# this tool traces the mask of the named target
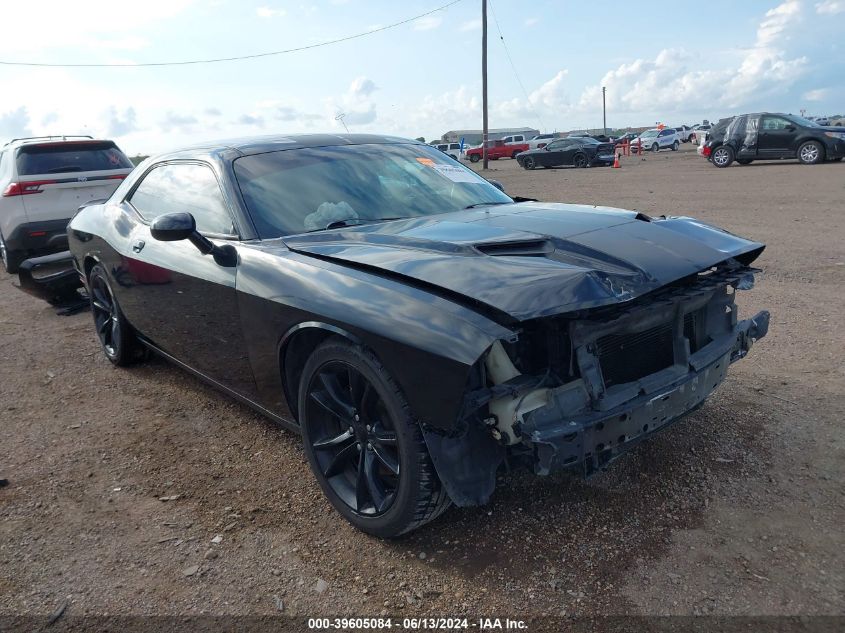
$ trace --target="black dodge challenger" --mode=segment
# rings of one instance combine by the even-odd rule
[[[608,166],[613,164],[615,158],[614,154],[615,144],[611,142],[601,142],[591,137],[569,137],[552,141],[543,147],[519,153],[516,157],[518,164],[528,171],[540,167],[570,166],[583,168],[594,165],[601,165]]]
[[[497,470],[506,463],[544,474],[565,468],[589,476],[646,437],[700,406],[768,327],[768,312],[739,321],[734,291],[753,285],[753,262],[764,246],[686,217],[653,217],[611,208],[518,201],[433,147],[404,139],[364,135],[255,138],[192,148],[146,159],[107,200],[81,208],[68,227],[72,261],[89,292],[96,331],[106,356],[117,365],[129,365],[151,349],[302,435],[310,467],[333,506],[360,530],[390,538],[426,524],[453,503],[462,506],[486,503],[494,489]]]

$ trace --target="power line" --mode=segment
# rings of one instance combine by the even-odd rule
[[[520,78],[519,74],[511,57],[509,50],[502,33],[492,1],[490,0],[490,7],[499,36],[509,62],[513,71],[515,77],[526,99],[527,105],[533,110],[534,114],[541,126],[541,132],[547,129],[544,124],[542,119],[531,101],[523,83]]]
[[[232,57],[177,61],[134,63],[44,63],[29,62],[0,61],[0,65],[9,66],[44,67],[59,67],[66,68],[71,67],[94,68],[136,67],[150,67],[195,65],[248,60],[273,56],[308,50],[340,43],[360,38],[397,27],[444,10],[463,1],[464,0],[453,0],[448,3],[426,12],[391,24],[345,37],[288,49]]]

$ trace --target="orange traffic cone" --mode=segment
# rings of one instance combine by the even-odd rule
[[[613,164],[613,168],[617,168],[617,169],[621,167],[619,159],[619,155],[617,152],[615,155],[615,159]]]

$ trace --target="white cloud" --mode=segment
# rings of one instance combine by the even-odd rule
[[[845,12],[845,3],[841,0],[825,0],[814,5],[817,13],[822,14],[833,15]]]
[[[459,28],[459,31],[464,32],[479,30],[482,28],[482,23],[481,19],[474,19],[463,23]]]
[[[264,18],[283,17],[287,13],[285,9],[274,9],[270,7],[264,6],[256,8],[256,13],[259,17]]]
[[[822,89],[816,89],[805,92],[802,96],[802,99],[815,102],[822,101],[827,97],[830,91],[824,88]]]
[[[431,30],[439,27],[442,23],[442,18],[438,16],[425,16],[414,21],[413,26],[413,30],[422,31]]]
[[[367,97],[377,90],[378,88],[372,80],[362,76],[354,79],[349,89],[349,92],[357,97]]]
[[[116,18],[114,0],[87,0],[81,8],[80,4],[64,0],[42,0],[38,2],[3,2],[3,21],[6,26],[0,38],[0,52],[7,55],[25,53],[69,46],[77,47],[82,43],[89,47],[120,48],[133,47],[142,44],[142,39],[132,33],[144,32],[150,25],[173,18],[191,7],[198,0],[145,0],[143,9],[132,13],[131,19]],[[32,24],[36,31],[23,27]],[[21,25],[22,28],[10,28],[9,25]],[[36,10],[41,19],[34,17]]]

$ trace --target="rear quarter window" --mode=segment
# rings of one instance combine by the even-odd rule
[[[134,165],[113,142],[99,142],[97,143],[64,143],[24,146],[17,151],[17,173],[22,176],[41,174],[50,174],[131,169]]]

